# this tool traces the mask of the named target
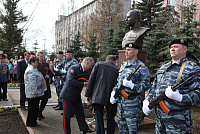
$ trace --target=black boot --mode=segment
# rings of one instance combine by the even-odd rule
[[[59,103],[55,106],[53,106],[54,109],[58,107],[59,107],[60,103]]]
[[[63,103],[59,102],[59,106],[56,108],[54,109],[57,110],[63,110],[62,104]]]

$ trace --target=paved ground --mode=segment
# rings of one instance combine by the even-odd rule
[[[46,118],[38,122],[38,126],[36,127],[31,127],[33,128],[28,127],[29,132],[34,134],[60,134],[64,133],[63,129],[63,125],[62,116],[59,114],[63,111],[57,111],[52,108],[53,106],[53,105],[57,104],[57,98],[55,88],[55,87],[52,83],[51,87],[52,93],[52,98],[50,99],[49,100],[47,105],[43,113],[43,114],[45,117]],[[0,106],[4,106],[4,107],[8,106],[12,106],[12,105],[20,107],[19,106],[19,89],[8,89],[8,100],[10,101],[0,101]],[[75,117],[74,116],[71,120],[71,124],[72,134],[80,134],[83,133],[79,131],[79,128]],[[143,130],[139,131],[139,134],[155,134],[154,129],[146,129],[148,130]],[[27,111],[24,111],[19,108],[18,109],[24,121],[26,121],[27,113]],[[85,100],[84,94],[84,90],[83,89],[82,95],[82,99]],[[118,134],[118,130],[116,128],[116,134]],[[94,133],[91,134],[95,134],[95,131]],[[27,103],[26,104],[27,106]]]

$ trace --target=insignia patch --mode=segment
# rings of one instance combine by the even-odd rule
[[[162,68],[159,70],[166,70],[166,68]]]
[[[184,40],[182,39],[179,41],[182,43],[184,43]]]
[[[74,73],[74,70],[71,70],[71,73]]]
[[[129,44],[129,47],[132,47],[132,44]]]

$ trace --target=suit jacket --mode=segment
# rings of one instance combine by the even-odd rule
[[[24,60],[20,60],[17,65],[17,82],[23,84],[24,84],[24,74],[27,67],[26,61],[23,59]]]
[[[79,102],[81,98],[81,92],[84,85],[84,80],[82,79],[79,80],[79,78],[83,77],[87,79],[89,78],[89,73],[88,71],[84,72],[83,71],[82,66],[81,68],[81,64],[78,64],[71,66],[68,71],[66,80],[60,94],[61,98],[65,99],[65,100],[70,102],[75,103]]]
[[[93,68],[89,79],[85,93],[86,98],[87,97],[91,97],[92,99],[92,103],[100,104],[103,105],[107,106],[108,105],[110,101],[109,101],[111,93],[113,88],[117,82],[118,73],[118,69],[113,62],[109,61],[105,61],[107,62],[97,62]]]
[[[46,69],[44,68],[49,68],[49,64],[47,63],[41,62],[43,63],[39,63],[37,68],[39,72],[41,72],[44,78],[45,78],[46,74],[47,76],[48,74],[50,79],[53,74],[50,69],[48,70],[49,69],[44,70]],[[47,88],[48,98],[51,98],[51,91],[50,86],[49,79],[46,79],[46,84]]]

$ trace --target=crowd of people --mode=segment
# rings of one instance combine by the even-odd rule
[[[152,87],[150,83],[150,75],[147,66],[137,58],[139,46],[135,43],[127,43],[125,46],[125,56],[127,61],[119,69],[116,65],[117,58],[113,55],[108,55],[105,61],[95,63],[92,57],[85,57],[82,62],[78,62],[74,57],[74,53],[71,49],[65,52],[66,58],[63,58],[63,52],[61,51],[57,52],[57,59],[52,66],[49,59],[45,61],[44,56],[44,52],[40,51],[36,55],[25,52],[24,55],[24,59],[19,60],[16,55],[14,60],[6,60],[6,54],[0,53],[1,61],[0,76],[0,86],[3,90],[3,94],[1,94],[0,98],[7,102],[7,81],[12,77],[12,81],[17,82],[20,87],[20,106],[22,110],[27,110],[25,106],[25,101],[28,100],[28,113],[26,125],[32,127],[37,125],[37,120],[40,120],[44,118],[42,113],[51,95],[50,83],[54,81],[55,86],[58,99],[58,105],[54,106],[55,110],[62,110],[64,132],[67,134],[71,134],[70,122],[70,118],[75,115],[80,129],[84,134],[96,131],[97,134],[104,134],[105,132],[103,120],[103,110],[105,106],[107,110],[107,128],[106,130],[108,134],[115,134],[115,125],[114,116],[117,116],[117,122],[119,130],[119,133],[133,134],[138,133],[138,129],[141,123],[141,111],[146,115],[153,111],[149,106],[151,99],[159,96],[164,93],[166,97],[163,101],[170,110],[170,114],[166,114],[166,113],[159,104],[155,106],[155,112],[157,117],[155,130],[157,134],[168,133],[183,133],[185,134],[192,133],[192,124],[190,107],[198,105],[200,101],[200,67],[195,63],[187,59],[186,56],[188,44],[184,39],[173,39],[169,46],[172,60],[163,64],[157,72]],[[91,130],[86,123],[82,105],[81,94],[83,87],[86,87],[85,95],[88,104],[94,107],[96,126],[96,130]],[[172,90],[175,84],[184,82],[184,81],[191,76],[195,77],[186,84],[175,91]],[[150,90],[144,101],[141,95],[149,89]]]

